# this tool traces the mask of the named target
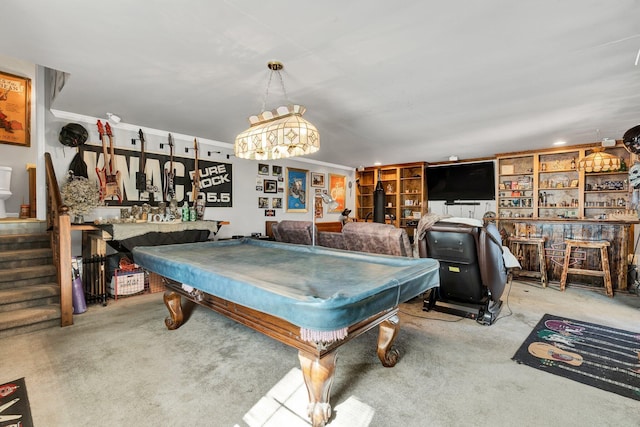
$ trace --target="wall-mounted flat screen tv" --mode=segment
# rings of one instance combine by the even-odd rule
[[[428,167],[426,172],[428,195],[427,193],[428,200],[443,201],[450,203],[457,201],[474,200],[495,200],[495,174],[493,161],[486,162],[468,163]]]

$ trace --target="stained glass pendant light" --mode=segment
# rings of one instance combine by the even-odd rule
[[[578,165],[578,169],[589,173],[592,172],[606,172],[619,170],[621,166],[620,158],[611,154],[604,152],[604,147],[595,147],[590,154],[579,160]]]
[[[274,73],[279,77],[285,97],[286,93],[281,73],[283,66],[281,62],[271,61],[267,65],[271,71],[262,111],[259,115],[249,117],[250,127],[236,137],[234,148],[235,155],[240,158],[255,160],[268,160],[307,155],[318,151],[320,147],[320,139],[318,131],[315,126],[302,117],[306,110],[304,106],[295,104],[282,106],[270,111],[264,111],[268,95],[270,83]]]

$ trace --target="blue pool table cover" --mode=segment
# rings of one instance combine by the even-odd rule
[[[388,256],[331,249],[322,247],[290,244],[244,238],[243,239],[159,246],[141,246],[133,249],[134,262],[146,269],[168,278],[221,298],[286,320],[294,325],[314,331],[333,331],[345,328],[395,306],[439,285],[438,261],[433,259]]]

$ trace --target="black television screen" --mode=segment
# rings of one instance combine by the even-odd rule
[[[490,161],[486,162],[470,163],[428,167],[426,173],[428,194],[427,195],[428,200],[452,202],[459,200],[495,200],[495,181],[494,162]]]

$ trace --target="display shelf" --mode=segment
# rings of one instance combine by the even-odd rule
[[[629,211],[631,197],[628,182],[628,165],[632,165],[638,156],[629,153],[620,141],[615,147],[606,148],[605,152],[617,156],[621,159],[621,170],[611,171],[587,172],[579,170],[579,162],[601,144],[586,144],[578,146],[554,149],[501,154],[497,156],[498,173],[496,198],[498,217],[512,218],[517,211],[523,216],[536,218],[555,217],[562,212],[572,218],[615,218],[620,210]],[[528,207],[529,194],[521,189],[532,189],[531,210]],[[519,190],[520,193],[511,194],[509,190]]]
[[[358,190],[365,191],[370,195],[370,201],[361,197],[357,197],[356,216],[358,220],[365,220],[366,215],[370,213],[369,220],[373,214],[373,194],[379,177],[385,191],[385,214],[388,222],[400,227],[405,227],[410,235],[418,220],[426,210],[426,189],[424,178],[425,162],[394,165],[387,165],[375,167],[368,167],[358,171],[357,175],[360,184],[366,181],[366,188],[360,185]]]

